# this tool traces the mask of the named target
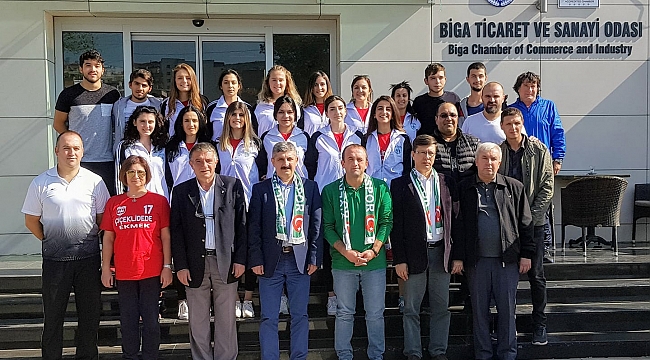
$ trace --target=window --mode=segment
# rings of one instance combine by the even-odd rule
[[[320,70],[326,72],[331,78],[330,69],[330,34],[291,35],[287,34],[273,34],[273,53],[274,64],[282,65],[290,71],[297,86],[300,96],[303,97],[305,93],[310,75],[314,72]]]
[[[105,61],[104,66],[105,72],[102,78],[104,82],[117,88],[123,95],[124,91],[124,57],[123,52],[122,33],[80,32],[62,32],[63,48],[63,79],[64,87],[68,87],[82,81],[82,75],[79,70],[79,56],[88,50],[95,49],[101,53]]]
[[[198,73],[196,66],[196,49],[194,41],[138,40],[132,41],[133,69],[146,69],[150,71],[154,79],[153,87],[151,95],[161,98],[167,97],[170,90],[174,83],[172,68],[181,63],[185,63],[189,65]],[[171,69],[163,73],[161,69]]]

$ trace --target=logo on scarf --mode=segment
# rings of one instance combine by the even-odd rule
[[[303,217],[302,215],[298,215],[294,217],[292,221],[293,230],[296,232],[300,232],[302,230],[303,222]]]
[[[373,215],[368,215],[365,220],[366,227],[366,231],[369,232],[374,232],[375,224],[375,220]]]

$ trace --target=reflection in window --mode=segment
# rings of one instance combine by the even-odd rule
[[[162,98],[167,97],[174,80],[172,70],[177,64],[185,62],[189,65],[198,73],[196,66],[196,53],[195,42],[191,41],[141,41],[137,40],[132,42],[133,69],[146,69],[150,71],[154,79],[153,89],[151,95]]]
[[[325,71],[331,78],[330,69],[330,34],[324,34],[295,35],[291,34],[283,35],[273,34],[273,57],[274,64],[284,65],[292,74],[300,95],[304,96],[309,77],[314,72],[320,70]]]
[[[79,56],[83,53],[89,50],[95,49],[101,53],[105,61],[104,65],[105,72],[102,78],[104,82],[117,88],[123,95],[124,91],[124,75],[123,34],[119,33],[83,32],[62,32],[63,52],[63,73],[64,87],[68,87],[82,81],[83,77],[79,70]]]
[[[240,74],[244,86],[240,95],[241,99],[252,105],[256,104],[257,94],[259,92],[265,73],[265,50],[263,41],[203,41],[202,46],[203,72],[203,92],[209,99],[214,100],[219,98],[222,94],[219,88],[218,80],[222,71],[228,69],[234,69]]]

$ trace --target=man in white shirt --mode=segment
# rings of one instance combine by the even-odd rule
[[[496,82],[491,82],[486,84],[482,91],[482,99],[484,107],[483,111],[466,118],[461,128],[464,133],[474,135],[482,142],[491,142],[499,144],[505,140],[505,135],[500,124],[502,106],[505,99],[502,85]]]
[[[44,326],[42,336],[42,359],[61,359],[63,342],[63,324],[70,293],[74,287],[78,320],[77,336],[75,342],[77,359],[98,359],[97,339],[101,307],[100,302],[101,287],[100,271],[99,227],[106,203],[110,195],[105,184],[100,176],[80,166],[84,151],[81,135],[73,131],[64,131],[57,139],[55,150],[57,165],[36,177],[31,183],[26,196],[22,210],[25,215],[25,225],[37,239],[42,240],[42,295],[44,315]]]

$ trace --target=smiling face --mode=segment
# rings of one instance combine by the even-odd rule
[[[228,74],[223,77],[223,81],[219,85],[223,93],[224,97],[231,98],[237,96],[241,87],[236,75],[232,74]]]
[[[291,179],[294,173],[298,163],[298,159],[297,155],[295,151],[288,151],[284,152],[279,152],[274,155],[271,159],[272,164],[276,172],[280,178],[286,181]]]
[[[134,125],[137,129],[140,136],[151,136],[151,135],[155,129],[156,121],[155,115],[150,113],[146,113],[142,112],[138,117],[138,118],[133,121]]]
[[[406,109],[410,99],[409,98],[408,90],[404,88],[400,88],[396,90],[395,89],[395,94],[393,98],[395,100],[397,107],[401,114],[405,114]]]
[[[147,97],[147,96],[151,91],[151,87],[148,82],[144,78],[140,77],[135,77],[132,82],[128,83],[132,93],[132,97],[138,101],[144,101]]]
[[[185,69],[181,69],[176,72],[175,77],[175,85],[178,91],[182,93],[189,93],[191,90],[192,84],[192,80],[190,75]]]
[[[86,59],[80,66],[80,70],[85,80],[91,83],[95,83],[100,80],[104,73],[105,69],[102,63],[96,60],[92,59]]]
[[[55,150],[58,165],[69,169],[79,168],[80,164],[84,152],[82,139],[77,135],[73,133],[66,133],[59,138]]]
[[[183,119],[183,129],[186,135],[194,136],[198,134],[199,128],[199,119],[196,113],[192,111],[189,111],[184,114]]]
[[[194,172],[198,181],[202,184],[212,183],[214,176],[217,163],[218,163],[217,156],[213,151],[199,151],[201,150],[193,152],[190,161],[190,165]]]
[[[292,106],[288,103],[283,103],[279,109],[276,116],[279,127],[283,129],[289,128],[293,128],[294,123],[295,119],[295,112]]]
[[[439,106],[438,111],[436,117],[436,123],[441,134],[445,136],[455,136],[457,130],[458,120],[458,112],[456,108],[453,104],[448,103],[444,103]]]
[[[391,104],[385,100],[380,100],[377,105],[375,114],[375,118],[379,124],[389,124],[392,118],[393,110]]]
[[[229,118],[229,124],[232,129],[242,129],[245,127],[244,112],[242,109],[235,109],[232,113]]]
[[[347,149],[343,155],[342,164],[346,174],[356,177],[362,176],[365,172],[368,166],[367,154],[363,148],[355,146]]]
[[[268,83],[269,87],[275,98],[282,96],[285,92],[286,88],[286,74],[282,71],[276,70],[272,70],[269,75]]]
[[[330,121],[336,124],[343,123],[346,115],[346,105],[342,101],[338,100],[333,100],[328,106],[326,110],[326,114]]]
[[[359,103],[363,103],[367,104],[371,92],[370,87],[368,83],[365,79],[361,78],[354,83],[352,91],[355,102]]]
[[[321,103],[324,102],[325,98],[328,88],[327,83],[324,77],[321,76],[317,78],[315,83],[312,89],[312,92],[315,98],[317,103]]]

